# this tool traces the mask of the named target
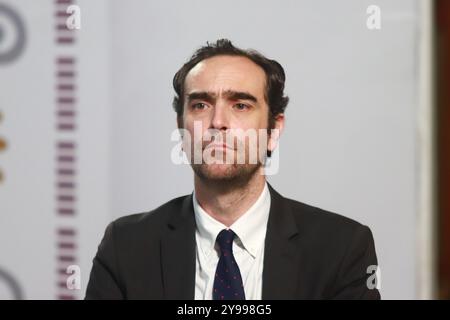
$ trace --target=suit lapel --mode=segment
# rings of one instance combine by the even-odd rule
[[[161,240],[161,260],[163,277],[164,295],[164,299],[183,300],[187,300],[194,299],[195,291],[195,221],[192,202],[192,194],[185,197],[182,203],[181,212],[174,212],[168,224],[168,230]]]
[[[290,208],[286,205],[286,200],[269,185],[271,197],[271,203],[265,243],[264,261],[262,291],[262,299],[295,299],[298,283],[299,267],[300,255],[298,245],[299,232]]]

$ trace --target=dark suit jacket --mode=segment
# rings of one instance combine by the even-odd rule
[[[367,272],[368,266],[377,264],[373,238],[370,229],[348,218],[283,197],[270,186],[271,202],[265,245],[262,291],[262,299],[380,299],[378,289],[369,289],[366,282],[371,274]],[[194,299],[196,258],[195,221],[191,195],[174,199],[150,212],[123,217],[109,224],[94,260],[86,293],[86,299]]]

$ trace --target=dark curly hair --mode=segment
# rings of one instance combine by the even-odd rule
[[[288,104],[289,98],[284,95],[285,79],[285,73],[283,67],[276,61],[267,58],[255,50],[244,50],[236,47],[227,39],[220,39],[213,43],[207,42],[206,46],[199,48],[185,64],[178,70],[173,79],[173,86],[176,94],[173,100],[173,106],[179,119],[182,118],[184,101],[184,85],[185,79],[190,70],[201,61],[212,57],[221,55],[236,56],[242,56],[249,59],[261,67],[264,71],[266,75],[266,87],[265,98],[270,110],[269,119],[269,129],[274,128],[275,118],[278,114],[283,113]]]

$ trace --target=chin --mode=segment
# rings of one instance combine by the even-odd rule
[[[200,170],[202,174],[205,178],[216,180],[227,180],[232,179],[239,175],[239,169],[236,165],[230,164],[205,164],[201,165]]]
[[[221,164],[204,164],[193,166],[193,170],[200,179],[209,181],[214,182],[226,182],[230,183],[235,182],[240,182],[249,180],[257,171],[260,165],[251,165]]]

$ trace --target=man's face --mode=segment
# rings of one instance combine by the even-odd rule
[[[217,56],[202,61],[190,70],[185,80],[185,92],[182,125],[185,130],[189,131],[191,139],[190,144],[191,156],[190,161],[195,172],[200,178],[219,181],[230,181],[249,178],[253,174],[261,167],[260,155],[266,155],[268,142],[260,138],[260,132],[267,132],[269,120],[269,108],[264,97],[266,82],[266,76],[263,69],[247,58],[236,56]],[[202,163],[195,164],[193,159],[195,145],[202,153]],[[256,133],[257,139],[251,139],[249,135],[242,135],[235,129],[241,129],[241,133],[253,131]],[[258,161],[250,160],[250,156],[256,152]],[[199,125],[201,136],[197,134]],[[211,163],[211,159],[221,160]],[[198,127],[194,131],[194,125]]]

